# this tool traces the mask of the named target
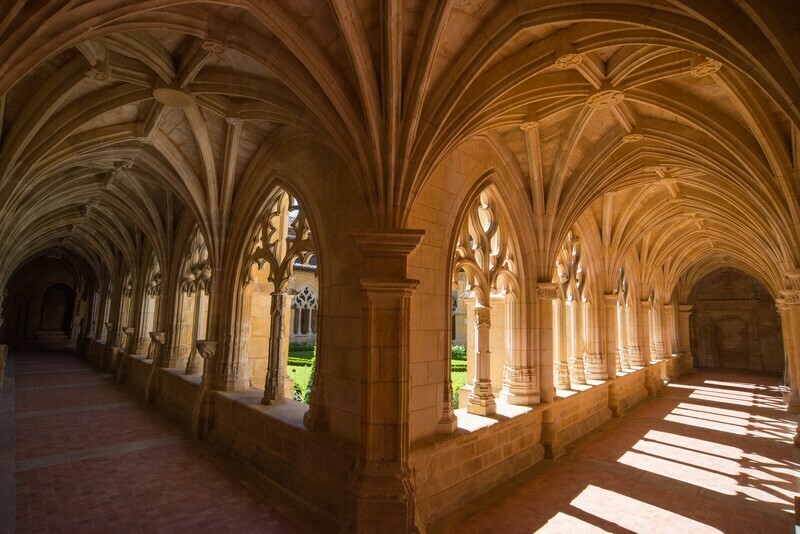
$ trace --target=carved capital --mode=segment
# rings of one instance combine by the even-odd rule
[[[164,332],[149,332],[149,336],[152,342],[162,345],[166,344],[165,343],[166,337],[166,333]]]
[[[491,325],[491,308],[486,306],[477,305],[473,308],[475,313],[474,320],[476,328],[489,328]]]
[[[557,285],[550,283],[543,283],[537,285],[537,298],[541,300],[548,300],[552,301],[558,298]]]
[[[606,309],[613,310],[617,308],[619,304],[619,300],[617,295],[613,294],[604,294],[604,305]]]
[[[123,333],[126,335],[131,336],[134,334],[135,328],[132,326],[128,326],[123,329]]]
[[[648,300],[644,300],[646,301],[641,301],[640,305],[642,310],[647,311],[653,310],[654,309],[653,304]]]
[[[631,133],[624,136],[623,135],[622,142],[625,143],[632,143],[641,141],[644,137],[643,134],[639,133]]]
[[[201,357],[206,360],[213,360],[216,356],[217,351],[219,342],[214,341],[202,340],[198,340],[195,342],[195,346]]]
[[[538,129],[540,125],[541,124],[537,121],[528,121],[521,124],[520,123],[519,129],[525,132]]]
[[[786,305],[792,306],[800,304],[800,290],[789,289],[791,290],[781,290],[780,292],[782,299]]]
[[[243,123],[243,119],[236,117],[226,117],[226,119],[225,119],[227,123],[228,124],[232,126],[241,126]]]

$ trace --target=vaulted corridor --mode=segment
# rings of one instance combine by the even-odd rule
[[[605,424],[575,443],[561,459],[541,463],[482,498],[480,506],[470,504],[430,526],[433,532],[573,532],[582,531],[639,532],[787,532],[793,522],[791,496],[800,490],[800,453],[790,444],[798,416],[787,414],[774,377],[737,371],[703,371],[681,378],[619,418]],[[278,490],[267,490],[263,479],[220,454],[206,442],[186,439],[177,427],[131,398],[126,391],[70,353],[12,353],[7,370],[0,429],[14,440],[0,442],[2,465],[0,525],[14,524],[18,532],[65,531],[107,531],[276,532],[320,531],[334,528]]]

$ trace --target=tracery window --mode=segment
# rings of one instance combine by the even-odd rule
[[[208,305],[208,297],[211,290],[212,273],[207,246],[200,230],[196,228],[184,257],[181,272],[180,290],[178,307],[179,313],[177,332],[177,344],[171,348],[175,365],[180,366],[185,363],[185,374],[197,374],[202,372],[202,359],[197,356],[196,341],[205,338],[207,325]]]
[[[250,369],[250,383],[255,386],[259,383],[258,376],[266,377],[262,402],[266,404],[282,403],[287,396],[291,398],[294,392],[294,385],[287,371],[291,300],[289,282],[296,264],[312,264],[315,260],[315,248],[308,217],[297,198],[281,188],[277,188],[271,196],[250,242],[250,247],[244,263],[243,282],[238,308],[238,329],[236,337],[233,374],[247,374],[246,368]],[[316,328],[316,318],[309,313],[306,328]],[[233,377],[234,387],[241,387],[244,380]],[[310,299],[303,302],[311,303]]]
[[[306,284],[301,287],[294,296],[292,303],[293,316],[292,321],[292,334],[295,336],[306,336],[316,333],[316,316],[318,307],[317,300],[317,291],[309,285]]]
[[[455,308],[450,300],[451,317],[455,318],[456,310],[463,306],[467,311],[467,383],[458,396],[459,407],[466,407],[469,412],[484,415],[494,413],[496,395],[508,402],[527,404],[538,401],[538,389],[535,384],[535,369],[526,363],[518,333],[521,316],[519,301],[519,284],[514,242],[511,237],[511,228],[499,204],[497,195],[493,187],[489,186],[478,194],[469,205],[458,231],[453,259],[452,286],[456,293]],[[447,408],[452,409],[452,381],[448,381],[445,391]],[[501,347],[500,353],[493,357],[489,349],[493,347]],[[453,318],[451,328],[457,325]]]
[[[147,273],[145,280],[144,300],[141,312],[139,338],[137,345],[137,354],[145,354],[151,357],[150,350],[151,340],[149,334],[156,330],[158,307],[162,287],[161,280],[161,271],[157,256],[153,254]]]
[[[559,388],[570,388],[571,383],[584,384],[586,380],[584,355],[587,336],[586,325],[586,278],[582,260],[582,249],[580,240],[573,232],[569,232],[556,261],[556,281],[560,289],[560,296],[555,319],[558,323],[556,330],[559,334],[556,340],[558,360],[554,367],[555,381]]]

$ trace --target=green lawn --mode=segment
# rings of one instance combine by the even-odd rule
[[[288,372],[289,376],[293,379],[295,384],[299,385],[304,392],[306,389],[309,377],[310,377],[312,368],[311,366],[302,366],[288,365]]]

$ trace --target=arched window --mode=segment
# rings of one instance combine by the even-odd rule
[[[190,242],[182,263],[180,287],[177,310],[178,316],[175,345],[171,350],[174,355],[174,365],[179,367],[185,365],[185,374],[197,374],[202,372],[202,359],[197,357],[196,341],[205,338],[206,334],[208,310],[208,298],[211,288],[211,269],[207,246],[200,230],[196,229]]]
[[[114,343],[118,346],[122,344],[122,338],[125,327],[132,326],[132,305],[133,287],[131,274],[129,272],[124,279],[122,290],[122,298],[119,315],[116,327],[116,332],[117,338]]]
[[[156,330],[157,322],[158,305],[161,293],[161,269],[157,258],[154,253],[147,273],[143,304],[141,309],[139,339],[137,346],[137,354],[146,354],[148,358],[153,357],[150,350],[151,340],[149,334]]]
[[[586,384],[585,362],[584,358],[586,337],[586,278],[583,266],[580,239],[571,231],[562,247],[556,262],[556,282],[560,288],[560,296],[554,320],[558,335],[556,339],[558,360],[554,368],[555,382],[558,388],[570,388],[572,383]]]
[[[315,247],[307,215],[297,198],[281,188],[277,188],[272,194],[253,234],[243,267],[241,292],[238,296],[236,318],[238,326],[234,343],[233,367],[235,372],[249,377],[249,386],[264,384],[263,404],[276,404],[294,396],[294,382],[288,375],[288,355],[292,298],[289,281],[297,264],[308,265],[315,264]],[[305,329],[316,328],[317,321],[309,307]],[[246,378],[228,377],[234,388],[245,387]],[[300,331],[304,328],[301,320]],[[251,373],[245,372],[249,366]]]
[[[521,311],[515,249],[507,219],[500,207],[494,187],[490,186],[479,193],[470,204],[458,231],[453,260],[452,287],[456,294],[455,307],[451,299],[452,327],[457,328],[457,310],[466,309],[467,324],[466,347],[467,356],[466,383],[454,401],[471,413],[483,415],[494,413],[496,396],[507,402],[518,404],[538,403],[538,390],[535,369],[526,363],[520,337]],[[458,384],[455,369],[461,365],[453,351],[451,380],[446,389],[448,393],[453,383]],[[450,339],[456,339],[457,330]]]

